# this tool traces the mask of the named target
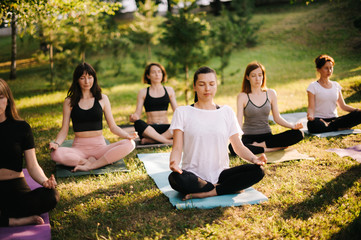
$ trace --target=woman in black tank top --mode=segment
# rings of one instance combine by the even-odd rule
[[[74,171],[87,171],[107,165],[119,160],[129,154],[135,147],[135,142],[132,140],[137,137],[137,133],[129,134],[116,125],[111,110],[110,102],[107,96],[102,93],[97,81],[96,73],[92,66],[86,63],[83,63],[78,65],[73,74],[73,81],[66,98],[63,107],[63,116],[62,127],[55,140],[49,144],[49,148],[54,151],[51,154],[52,159],[58,163],[68,166],[75,166]],[[102,133],[102,127],[103,114],[112,133],[124,139],[108,145],[107,145]],[[75,137],[72,147],[60,147],[66,138],[69,130],[70,120],[72,120]]]
[[[175,93],[172,87],[165,87],[161,84],[167,81],[167,76],[166,72],[163,66],[158,63],[150,63],[145,69],[143,76],[143,82],[151,85],[147,88],[141,89],[138,94],[136,109],[135,113],[130,115],[130,121],[134,122],[134,126],[141,140],[140,144],[146,144],[159,142],[161,143],[172,144],[172,134],[168,129],[170,125],[168,119],[168,115],[167,113],[169,104],[170,102],[173,112],[177,107]],[[147,122],[141,120],[143,106],[144,106],[147,118]]]

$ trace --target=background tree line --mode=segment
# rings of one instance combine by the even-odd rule
[[[238,51],[243,48],[255,45],[257,41],[256,32],[260,26],[251,22],[253,10],[257,2],[250,0],[234,0],[226,5],[222,5],[219,0],[212,3],[212,12],[199,11],[195,0],[191,1],[182,8],[177,7],[181,0],[168,0],[168,13],[163,17],[157,13],[157,4],[161,1],[141,0],[136,1],[138,8],[132,20],[119,19],[121,4],[117,2],[94,0],[3,0],[0,5],[2,20],[6,19],[11,22],[12,34],[12,46],[10,79],[16,79],[16,34],[20,35],[29,34],[40,42],[40,47],[36,54],[36,58],[41,61],[49,61],[49,88],[54,89],[64,87],[62,75],[70,72],[74,65],[80,61],[85,61],[89,52],[98,54],[106,50],[112,52],[114,59],[113,68],[117,69],[116,75],[123,73],[124,64],[127,59],[131,58],[135,65],[142,66],[151,61],[162,61],[170,74],[175,75],[181,74],[184,82],[183,89],[187,102],[190,84],[189,71],[207,62],[210,57],[218,57],[220,64],[215,68],[220,75],[221,84],[225,81],[224,70],[229,64],[229,60],[233,51]],[[358,0],[354,1],[348,0],[352,5],[360,5]],[[309,4],[317,0],[299,0]]]

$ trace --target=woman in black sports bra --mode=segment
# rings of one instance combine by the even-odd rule
[[[132,152],[135,147],[135,142],[132,140],[137,137],[137,133],[129,134],[116,125],[111,110],[110,102],[107,96],[102,93],[97,81],[96,72],[90,64],[84,63],[78,65],[73,74],[73,81],[63,105],[63,116],[62,127],[55,140],[49,144],[49,149],[54,150],[51,154],[52,159],[61,164],[68,166],[75,166],[74,171],[87,171],[107,165],[119,160]],[[102,121],[103,113],[111,132],[124,139],[117,142],[107,145],[102,133]],[[66,138],[68,133],[71,118],[75,137],[72,147],[59,147]]]
[[[163,143],[172,144],[173,142],[171,133],[169,130],[169,123],[167,113],[169,104],[170,102],[173,112],[177,107],[175,93],[172,87],[165,87],[161,84],[167,81],[167,76],[166,72],[163,66],[158,63],[150,63],[145,69],[143,77],[143,82],[151,85],[147,88],[141,89],[138,94],[136,112],[130,115],[130,121],[134,123],[134,127],[141,139],[141,144],[146,144],[159,142]],[[147,122],[141,120],[142,110],[144,105],[147,119]]]

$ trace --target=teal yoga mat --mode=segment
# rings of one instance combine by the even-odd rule
[[[169,159],[170,153],[147,153],[145,154],[137,154],[138,158],[143,162],[146,170],[149,176],[153,178],[158,188],[168,197],[171,204],[178,209],[187,209],[192,208],[209,209],[217,207],[237,206],[251,204],[257,204],[269,200],[266,196],[261,193],[253,188],[252,187],[245,189],[245,191],[239,194],[232,194],[212,197],[201,199],[191,199],[184,201],[182,199],[183,195],[179,193],[171,188],[168,181],[168,177],[171,172],[169,169]]]
[[[73,172],[72,171],[74,167],[65,166],[60,164],[56,164],[56,177],[59,178],[68,177],[72,177],[88,175],[100,175],[115,172],[129,172],[123,160],[124,159],[117,160],[119,161],[112,163],[114,164],[107,165],[101,168],[89,171],[85,171]],[[62,147],[71,147],[72,145],[73,140],[67,140],[63,142]],[[109,144],[109,140],[106,140],[106,143]]]

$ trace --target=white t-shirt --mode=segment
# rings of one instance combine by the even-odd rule
[[[315,95],[315,110],[314,117],[317,118],[331,118],[338,117],[337,110],[337,101],[339,96],[339,92],[340,92],[342,88],[339,83],[338,83],[334,81],[330,81],[332,85],[333,86],[329,89],[323,87],[316,81],[311,83],[307,89],[307,91]]]
[[[190,106],[184,106],[178,107],[174,113],[170,127],[171,131],[178,129],[184,133],[183,146],[183,150],[182,169],[189,171],[197,175],[197,176],[214,184],[218,182],[218,178],[220,174],[224,169],[229,168],[228,143],[231,136],[238,133],[243,134],[233,111],[230,107],[225,105],[215,110],[206,110],[200,109]]]

